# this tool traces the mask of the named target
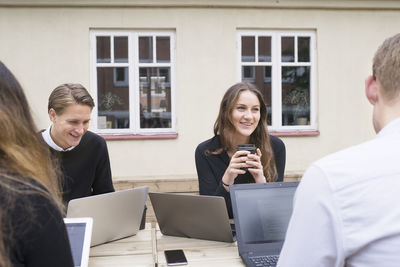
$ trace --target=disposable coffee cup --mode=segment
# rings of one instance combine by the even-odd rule
[[[242,144],[237,146],[237,151],[250,151],[251,154],[255,154],[256,152],[256,148],[254,144]]]
[[[237,146],[237,151],[249,151],[251,155],[256,153],[256,148],[254,144],[242,144]],[[240,169],[246,170],[249,168],[245,167],[243,168]]]

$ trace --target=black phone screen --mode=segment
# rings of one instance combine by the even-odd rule
[[[165,250],[164,253],[166,258],[167,264],[168,265],[172,266],[173,265],[186,265],[187,263],[186,257],[185,256],[183,250]]]

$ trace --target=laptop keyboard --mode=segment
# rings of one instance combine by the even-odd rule
[[[253,256],[248,258],[253,262],[256,267],[275,267],[277,264],[279,257],[279,255],[270,255],[266,256]]]

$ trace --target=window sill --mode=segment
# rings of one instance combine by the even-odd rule
[[[294,131],[282,132],[276,131],[278,132],[270,132],[270,136],[271,135],[279,137],[287,137],[296,136],[294,137],[301,136],[319,136],[320,134],[320,132],[318,131]]]
[[[175,139],[178,137],[178,133],[173,133],[175,134],[156,134],[152,135],[130,134],[117,135],[105,134],[99,134],[106,140],[141,140],[160,139]]]

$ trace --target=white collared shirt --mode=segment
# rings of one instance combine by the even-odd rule
[[[69,151],[75,148],[77,146],[73,146],[66,149],[64,149],[56,144],[52,138],[50,134],[51,128],[51,124],[46,130],[42,132],[42,136],[45,142],[52,148],[57,151],[59,151],[64,152]]]
[[[361,267],[373,267],[377,266],[394,267],[400,266],[400,210],[398,206],[400,202],[400,119],[395,119],[383,128],[376,137],[372,140],[330,155],[317,161],[310,166],[304,175],[295,195],[294,209],[278,264],[279,267],[305,266],[310,267],[339,267],[344,266]]]

